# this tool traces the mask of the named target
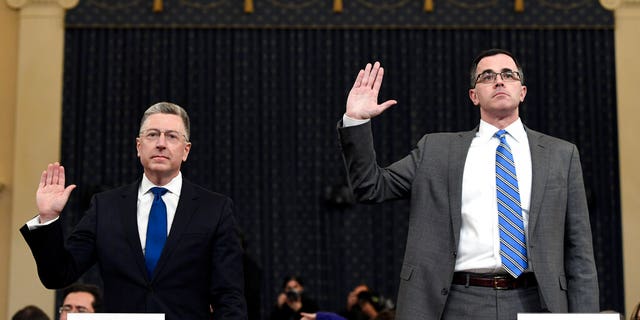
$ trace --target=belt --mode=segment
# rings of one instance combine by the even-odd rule
[[[515,279],[511,275],[480,274],[461,272],[455,272],[453,277],[452,284],[470,286],[490,287],[499,290],[503,290],[533,287],[537,286],[537,282],[533,273],[524,273]]]

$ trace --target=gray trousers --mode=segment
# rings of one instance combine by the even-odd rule
[[[442,320],[461,320],[465,319],[484,320],[517,320],[517,313],[532,313],[549,312],[542,309],[537,287],[533,287],[520,289],[502,290],[496,290],[492,288],[472,286],[458,285],[451,286],[449,295],[442,318]]]

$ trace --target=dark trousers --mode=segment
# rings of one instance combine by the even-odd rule
[[[472,286],[458,285],[451,286],[449,295],[442,318],[442,320],[461,320],[465,319],[484,320],[517,320],[517,313],[534,313],[549,312],[542,309],[537,287],[532,287],[519,289],[501,290],[497,290],[492,288]]]

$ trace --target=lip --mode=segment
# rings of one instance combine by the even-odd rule
[[[509,94],[505,91],[499,91],[495,93],[494,96],[495,97],[503,95],[508,96]]]
[[[169,158],[165,156],[161,155],[154,155],[156,156],[152,156],[151,159],[166,159],[168,160]]]

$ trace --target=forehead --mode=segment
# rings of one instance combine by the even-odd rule
[[[87,292],[72,292],[67,295],[64,300],[63,304],[68,304],[79,305],[87,307],[91,306],[94,300],[93,295]]]
[[[490,70],[499,71],[505,69],[517,70],[517,67],[514,61],[510,56],[503,54],[496,54],[498,55],[489,56],[482,58],[478,63],[477,68],[477,72],[482,72],[486,70]]]
[[[154,114],[148,117],[143,124],[141,129],[150,129],[148,128],[171,130],[180,131],[184,131],[184,124],[180,116],[172,114],[167,114],[157,113],[159,114]]]

